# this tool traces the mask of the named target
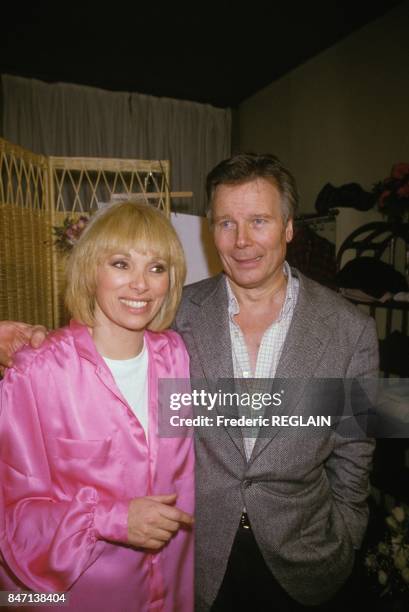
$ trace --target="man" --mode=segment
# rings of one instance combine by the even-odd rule
[[[359,548],[367,522],[368,471],[374,444],[365,439],[343,438],[332,431],[323,436],[314,436],[295,428],[277,427],[266,437],[236,436],[230,428],[222,426],[211,432],[200,431],[197,440],[196,557],[197,611],[273,610],[283,612],[300,609],[302,605],[317,605],[330,600],[346,581],[353,567],[355,549]],[[209,217],[216,245],[225,273],[187,287],[174,325],[182,335],[190,352],[192,378],[210,382],[225,378],[295,378],[295,388],[284,410],[302,416],[305,406],[305,389],[300,379],[349,378],[374,375],[377,368],[377,341],[374,322],[337,295],[290,269],[285,262],[286,245],[292,238],[297,192],[293,177],[274,156],[237,155],[220,163],[208,176]]]
[[[333,431],[327,438],[283,427],[266,437],[237,439],[231,429],[220,427],[217,432],[202,432],[197,438],[196,578],[199,610],[223,611],[244,609],[265,610],[296,610],[297,602],[308,605],[319,604],[331,598],[346,580],[352,569],[355,549],[359,548],[367,522],[368,473],[373,447],[372,442],[337,436]],[[336,294],[303,277],[285,263],[286,245],[292,238],[297,195],[294,179],[277,158],[272,156],[238,155],[219,164],[208,176],[207,185],[210,221],[216,246],[225,272],[186,288],[176,319],[176,329],[182,334],[191,355],[191,378],[213,380],[236,377],[296,378],[297,393],[284,409],[295,414],[303,414],[303,387],[299,378],[349,378],[375,375],[377,368],[377,340],[374,322]]]

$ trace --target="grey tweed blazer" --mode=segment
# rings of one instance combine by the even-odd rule
[[[197,611],[209,610],[220,587],[242,511],[246,507],[255,537],[265,560],[273,575],[294,599],[306,605],[318,604],[332,597],[350,574],[354,559],[354,548],[359,548],[367,523],[368,476],[374,444],[369,439],[348,439],[328,431],[323,435],[311,435],[311,428],[275,428],[269,437],[258,437],[250,461],[246,460],[242,439],[228,428],[219,427],[210,433],[196,437],[196,570]],[[378,345],[374,321],[338,295],[294,271],[300,282],[299,294],[293,317],[282,352],[276,375],[283,378],[338,378],[376,375],[378,366]],[[190,354],[192,378],[214,379],[234,377],[229,333],[227,294],[223,273],[185,288],[182,302],[176,318],[175,329],[182,335]],[[303,414],[303,385],[298,382],[285,413]]]

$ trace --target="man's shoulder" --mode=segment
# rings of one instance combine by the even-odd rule
[[[294,272],[298,278],[303,299],[305,299],[315,308],[318,315],[324,318],[336,316],[342,319],[354,321],[362,324],[367,322],[370,316],[358,309],[356,305],[350,302],[337,292],[324,286],[309,278],[297,271]]]
[[[213,277],[207,278],[189,285],[184,288],[182,298],[172,327],[181,332],[185,339],[185,335],[186,328],[191,328],[192,325],[196,325],[200,312],[206,312],[206,316],[208,321],[211,312],[222,310],[225,303],[227,306],[227,291],[223,273],[221,273]]]
[[[209,297],[214,294],[219,287],[221,283],[224,283],[224,276],[222,273],[199,281],[188,285],[184,287],[182,297],[182,306],[189,302],[200,304]]]

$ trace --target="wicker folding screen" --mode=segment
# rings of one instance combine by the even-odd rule
[[[53,324],[52,271],[51,232],[51,213],[48,195],[47,162],[45,157],[37,155],[0,139],[0,319],[16,319],[32,323],[40,322],[48,326]]]
[[[67,216],[74,217],[92,213],[98,208],[98,202],[109,202],[113,198],[138,197],[170,214],[169,162],[119,159],[45,157],[36,155],[0,138],[0,319],[15,319],[44,324],[50,328],[59,326],[66,321],[63,303],[64,256],[55,248],[52,226],[62,225]]]

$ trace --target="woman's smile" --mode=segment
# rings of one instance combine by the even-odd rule
[[[128,252],[116,253],[107,257],[99,266],[97,272],[95,299],[95,325],[92,332],[94,341],[103,354],[107,356],[112,353],[113,342],[123,342],[126,337],[131,343],[135,343],[135,355],[141,345],[144,331],[157,314],[168,294],[169,286],[169,275],[167,263],[153,254],[139,252],[132,249]]]

